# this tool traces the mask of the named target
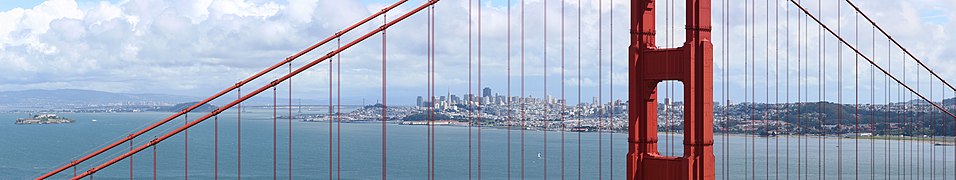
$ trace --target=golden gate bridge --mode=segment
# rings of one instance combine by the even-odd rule
[[[770,1],[684,0],[684,43],[674,48],[676,1],[629,0],[630,38],[627,55],[627,138],[628,154],[602,154],[604,147],[580,147],[580,132],[570,131],[563,121],[574,119],[577,108],[567,106],[566,101],[557,106],[547,106],[544,111],[556,111],[557,116],[534,119],[526,114],[524,97],[512,102],[512,38],[518,43],[518,69],[521,97],[525,96],[525,45],[533,42],[525,42],[526,9],[524,0],[508,0],[507,22],[482,22],[482,1],[468,0],[468,22],[468,48],[468,53],[468,92],[482,87],[483,45],[482,25],[507,23],[508,107],[520,107],[521,111],[507,111],[508,136],[507,165],[482,163],[482,142],[501,140],[482,140],[482,101],[468,100],[468,145],[467,149],[468,165],[467,172],[451,179],[482,179],[525,178],[525,131],[528,121],[561,121],[561,127],[550,138],[561,138],[560,147],[560,167],[549,166],[544,157],[543,178],[581,178],[581,162],[580,148],[600,148],[597,167],[604,169],[602,160],[626,162],[624,178],[629,179],[753,179],[825,178],[828,173],[840,178],[887,179],[905,177],[923,179],[956,179],[956,154],[938,153],[932,148],[931,161],[923,157],[914,158],[913,141],[875,146],[875,140],[861,137],[869,130],[860,127],[877,127],[874,113],[905,120],[900,125],[910,136],[925,118],[932,121],[931,143],[951,141],[937,136],[937,122],[952,123],[956,118],[945,97],[956,97],[956,89],[918,57],[908,50],[862,8],[850,0],[826,1],[778,0]],[[436,81],[436,28],[437,5],[446,1],[429,0],[413,5],[407,0],[400,0],[308,47],[214,94],[192,106],[76,158],[63,160],[64,164],[37,178],[91,179],[105,169],[128,169],[130,179],[147,176],[133,174],[135,168],[152,168],[151,178],[157,179],[157,146],[172,138],[183,138],[183,156],[162,158],[181,158],[183,177],[191,177],[189,157],[213,157],[214,172],[200,172],[220,178],[220,164],[235,164],[235,173],[228,176],[243,178],[243,168],[263,168],[258,164],[243,164],[242,146],[272,145],[272,175],[293,177],[293,166],[309,166],[313,164],[292,164],[294,156],[316,156],[293,152],[292,77],[323,64],[329,64],[329,78],[339,78],[329,83],[329,110],[328,168],[326,174],[306,175],[317,178],[341,179],[341,161],[349,161],[349,156],[341,156],[341,135],[331,135],[341,121],[341,85],[341,63],[349,63],[340,54],[355,46],[379,46],[381,50],[381,133],[380,142],[381,153],[367,156],[380,156],[381,179],[389,178],[389,152],[402,151],[388,148],[388,77],[397,75],[388,73],[388,29],[397,26],[424,26],[426,40],[428,97],[434,102]],[[560,98],[566,99],[566,72],[577,73],[577,98],[580,103],[581,21],[598,21],[599,28],[609,28],[613,35],[613,5],[605,12],[603,0],[598,0],[598,19],[585,19],[581,15],[582,0],[542,0],[543,7],[560,6],[560,14],[554,15],[543,9],[544,25],[543,32],[545,45],[560,44],[560,64],[549,67],[548,48],[543,49],[542,68],[544,72],[559,66],[561,83]],[[671,131],[659,126],[659,87],[663,84],[665,96],[673,97],[674,81],[683,83],[682,152],[661,152],[660,130]],[[242,102],[267,93],[272,90],[272,142],[242,142]],[[202,123],[214,123],[215,140],[211,154],[189,153],[189,130]],[[426,159],[427,172],[419,172],[429,179],[436,179],[437,155],[435,108],[428,107],[426,154],[420,158]],[[236,144],[219,144],[219,114],[235,114]],[[743,91],[746,116],[733,125],[731,116],[714,116],[730,111],[731,91]],[[783,133],[798,140],[794,145],[787,139],[782,148],[779,138],[760,137],[781,133],[781,123],[762,123],[796,118],[798,133]],[[280,116],[287,115],[288,132],[287,157],[278,157]],[[838,103],[852,104],[838,107],[836,118],[823,114],[801,114],[803,110],[826,110],[825,101],[836,95]],[[605,34],[598,30],[599,88],[603,88]],[[506,165],[507,177],[482,177],[482,167]],[[560,36],[557,42],[548,39],[548,18],[560,18]],[[217,100],[229,102],[211,112],[193,112],[200,106]],[[931,110],[912,116],[903,116],[894,111],[913,108],[918,104]],[[837,154],[829,154],[822,142],[829,136],[839,141]],[[577,37],[577,56],[567,56],[566,37]],[[133,167],[134,155],[149,156],[153,159],[140,158],[135,161],[152,161],[153,167]],[[288,86],[289,102],[278,102],[277,87]],[[726,144],[715,150],[715,145],[740,137],[750,140],[741,146]],[[315,59],[301,59],[321,47],[334,49]],[[604,114],[598,129],[610,128],[615,116]],[[520,166],[512,167],[512,148],[520,148]],[[728,130],[732,126],[744,126],[750,133],[735,135]],[[867,111],[866,106],[877,104],[879,99],[890,108]],[[511,147],[512,132],[520,133],[521,147]],[[219,156],[222,148],[236,149],[236,157]],[[609,37],[609,62],[624,57],[614,57],[613,38]],[[410,18],[427,18],[426,24],[400,23]],[[663,135],[666,148],[673,149],[675,137]],[[566,67],[565,58],[577,60],[577,71]],[[544,155],[548,156],[548,131],[543,131]],[[381,38],[381,45],[360,44],[372,38]],[[577,132],[577,142],[566,142],[564,137]],[[548,96],[548,73],[544,73],[544,96]],[[360,26],[378,25],[367,32],[356,32]],[[733,159],[729,154],[741,152],[745,159]],[[731,29],[730,22],[743,23],[743,28]],[[274,79],[263,79],[268,73],[282,73]],[[819,127],[824,130],[811,133],[803,127]],[[744,12],[730,11],[734,6],[744,6]],[[870,102],[861,102],[861,94],[871,96]],[[568,157],[566,150],[579,152],[576,157]],[[577,164],[565,164],[566,159],[577,158]],[[564,29],[575,29],[578,34],[566,34]],[[742,89],[731,88],[731,83],[744,85]],[[180,125],[171,124],[181,117],[185,123]],[[253,81],[268,81],[260,86],[253,86]],[[853,141],[853,148],[845,147],[844,141]],[[287,161],[287,167],[279,167],[279,161]],[[559,171],[561,176],[551,175],[547,171]],[[837,79],[837,84],[828,84],[827,79]],[[402,13],[401,6],[414,6]],[[575,13],[577,18],[569,20],[567,15]],[[278,110],[287,104],[288,113]],[[797,100],[789,99],[794,89]],[[605,132],[598,130],[601,143]],[[844,156],[852,156],[853,161],[844,161]],[[603,89],[599,89],[599,99],[603,100]],[[869,161],[860,160],[860,156],[869,156]],[[598,173],[599,180],[604,178],[603,170]],[[617,177],[609,170],[608,179]],[[715,107],[715,102],[729,104]],[[615,78],[608,76],[612,87]],[[658,21],[666,20],[662,29]],[[358,33],[353,39],[345,35]],[[829,162],[835,155],[837,163]]]

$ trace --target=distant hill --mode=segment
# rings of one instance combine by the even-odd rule
[[[6,91],[0,92],[0,107],[19,108],[24,108],[37,107],[41,108],[64,107],[78,107],[97,106],[120,105],[173,106],[185,102],[190,102],[186,107],[204,99],[206,94],[202,97],[162,94],[146,94],[118,93],[90,90],[68,89],[59,89],[57,90],[34,90]],[[266,95],[258,96],[248,99],[243,105],[259,106],[272,105],[273,101],[271,95]],[[322,101],[310,99],[295,99],[292,104],[328,104],[328,101]],[[223,96],[216,100],[212,101],[209,105],[223,105],[235,100],[235,97],[229,96]],[[279,105],[288,104],[289,100],[285,98],[278,98]]]
[[[181,111],[199,102],[197,101],[198,102],[194,102],[182,103],[167,107],[158,109],[158,111],[162,111],[175,112]],[[204,104],[199,107],[191,111],[192,112],[210,112],[218,108],[219,107],[207,104]]]
[[[177,103],[201,100],[197,97],[162,94],[142,94],[116,93],[90,90],[68,89],[59,89],[57,90],[33,90],[11,91],[0,92],[0,104],[8,106],[66,106],[73,105],[77,106],[88,105],[130,104],[129,103],[135,104],[150,103],[171,105]]]

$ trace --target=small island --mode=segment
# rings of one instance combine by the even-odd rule
[[[40,115],[35,115],[31,118],[18,118],[15,123],[16,124],[20,125],[35,124],[57,124],[72,123],[75,121],[73,120],[68,118],[60,117],[55,114],[38,114]]]

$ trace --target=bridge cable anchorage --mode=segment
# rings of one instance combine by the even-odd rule
[[[383,26],[377,28],[340,48],[335,51],[337,53],[353,46],[375,34],[393,25],[422,10],[428,6],[438,2],[439,1],[430,1],[410,11],[391,21],[389,21]],[[90,175],[130,156],[133,154],[148,148],[148,146],[144,145],[137,148],[132,152],[123,154],[93,168],[88,171],[71,179],[77,179],[89,176]],[[180,127],[159,137],[157,140],[162,141],[170,137],[183,131],[184,129],[189,128],[213,116],[213,114],[207,114],[202,117],[192,121],[188,124]],[[325,60],[332,58],[329,56],[323,56],[297,69],[290,74],[280,77],[279,80],[283,81],[308,69]],[[245,96],[241,96],[238,100],[232,102],[222,107],[224,108],[229,108],[235,106],[241,102],[246,100],[268,89],[270,86],[266,85],[250,93]]]
[[[401,0],[393,4],[382,9],[382,11],[376,13],[350,26],[336,34],[321,41],[280,62],[273,65],[264,70],[249,77],[189,107],[182,112],[174,114],[139,131],[138,131],[128,138],[121,139],[81,158],[71,161],[76,163],[67,164],[45,174],[36,179],[46,179],[65,170],[88,160],[120,145],[125,143],[130,140],[171,121],[177,118],[187,112],[189,112],[222,96],[231,91],[235,90],[249,82],[250,82],[260,77],[284,64],[288,63],[295,59],[332,40],[339,37],[346,32],[348,32],[358,27],[380,15],[383,14],[408,1],[409,0]],[[437,3],[437,1],[430,1],[429,4]]]

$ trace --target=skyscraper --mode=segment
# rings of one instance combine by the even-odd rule
[[[424,102],[424,100],[422,96],[418,96],[417,99],[417,105],[418,107],[422,107],[424,104],[423,100]]]
[[[489,99],[492,95],[492,91],[489,87],[485,87],[482,92],[482,97],[489,97]]]

